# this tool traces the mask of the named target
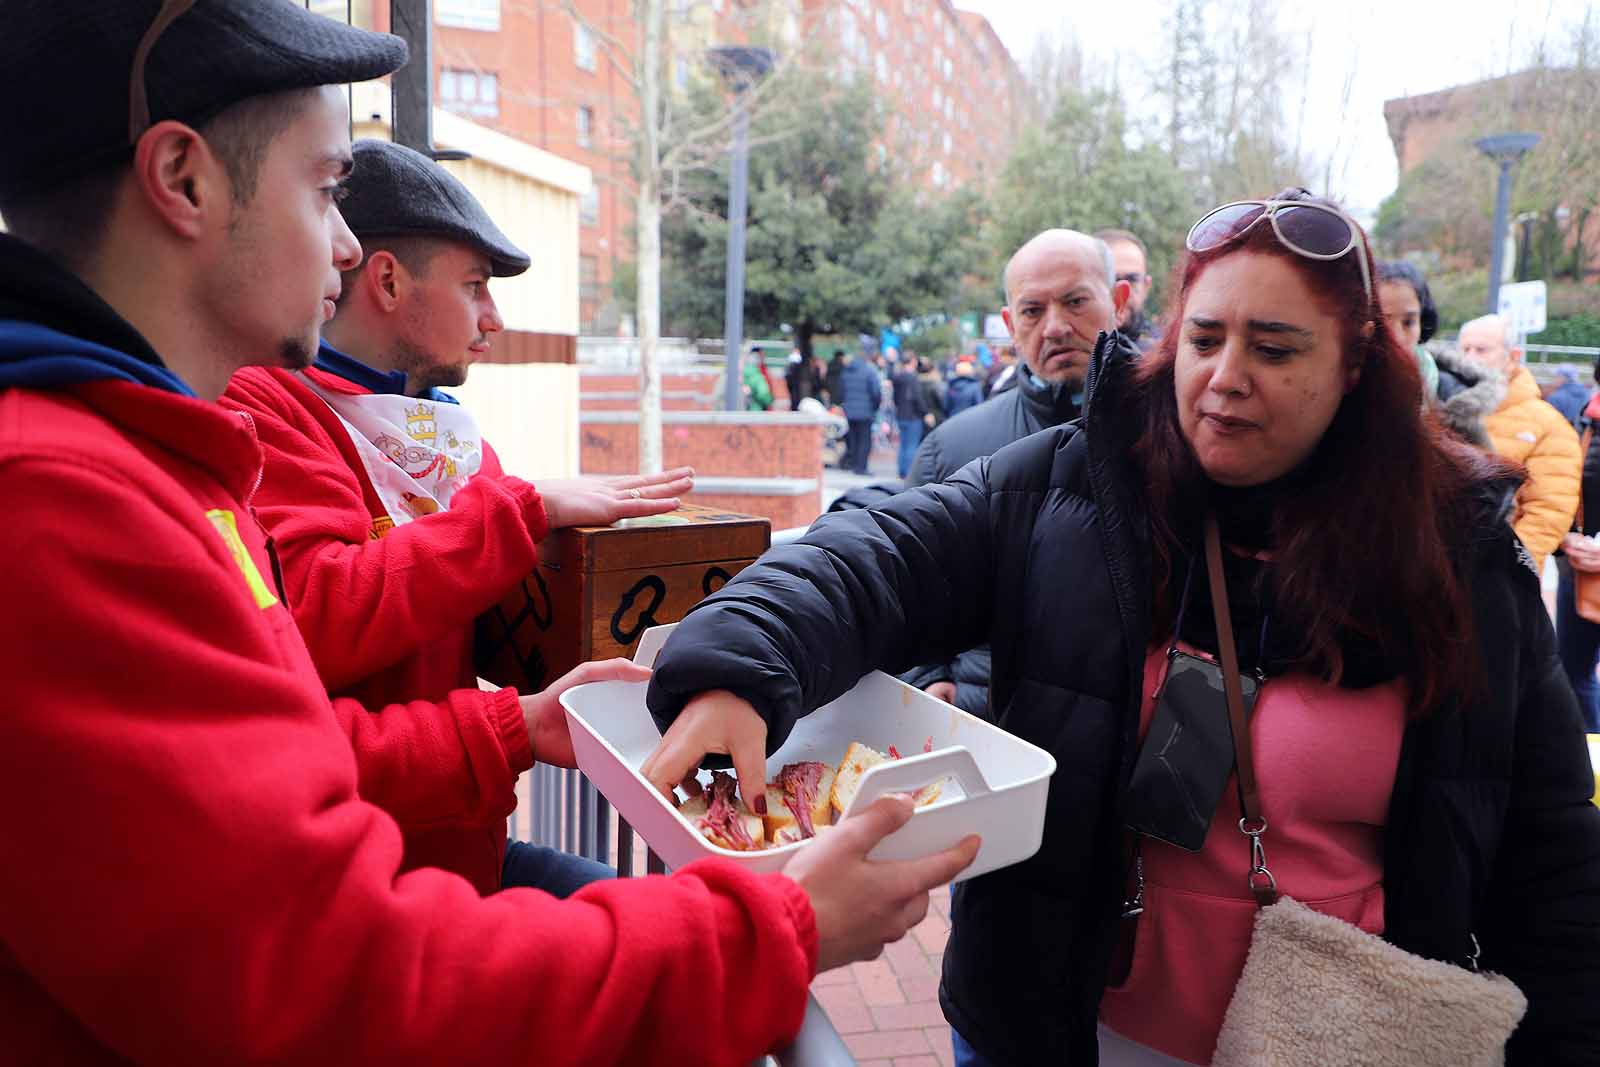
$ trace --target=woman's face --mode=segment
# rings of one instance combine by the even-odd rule
[[[1421,307],[1416,290],[1408,283],[1400,279],[1379,283],[1380,302],[1385,320],[1392,333],[1407,350],[1415,348],[1421,341]]]
[[[1322,310],[1304,276],[1281,257],[1240,251],[1215,261],[1201,275],[1188,294],[1175,363],[1175,383],[1180,429],[1207,475],[1218,484],[1235,487],[1260,485],[1288,473],[1311,454],[1334,418],[1345,394],[1358,382],[1359,368],[1346,368],[1339,320]]]

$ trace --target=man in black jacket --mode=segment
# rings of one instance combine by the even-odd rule
[[[1113,331],[1130,297],[1130,284],[1114,278],[1110,252],[1103,242],[1074,230],[1046,230],[1023,245],[1008,262],[1004,276],[1007,303],[1001,312],[1018,352],[1017,386],[945,422],[923,440],[905,482],[907,488],[945,480],[973,459],[992,454],[1013,441],[1079,417],[1090,358],[1099,333]],[[951,660],[926,665],[906,674],[905,680],[973,714],[985,715],[988,700],[989,650],[983,647],[964,652]]]

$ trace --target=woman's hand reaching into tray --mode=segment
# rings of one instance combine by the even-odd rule
[[[675,805],[674,789],[680,785],[692,796],[700,791],[695,776],[703,757],[710,752],[731,756],[741,794],[757,815],[766,815],[765,747],[767,724],[749,703],[729,691],[715,690],[698,694],[688,702],[664,736],[661,743],[640,768],[640,774]]]

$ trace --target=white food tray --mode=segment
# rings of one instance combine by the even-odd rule
[[[1035,853],[1041,842],[1048,781],[1056,766],[1050,753],[881,672],[873,672],[837,700],[800,719],[783,746],[766,761],[769,781],[785,764],[814,760],[836,767],[853,740],[887,753],[892,744],[904,757],[868,769],[851,809],[859,808],[886,792],[908,792],[949,777],[939,801],[917,811],[907,824],[883,840],[870,855],[876,859],[910,859],[948,848],[974,832],[983,838],[978,856],[957,881],[1023,861]],[[638,771],[662,738],[645,705],[647,683],[597,682],[569,689],[562,698],[579,767],[619,813],[669,866],[677,867],[706,856],[721,856],[757,872],[779,871],[806,841],[750,853],[728,850],[706,841]],[[641,640],[634,660],[650,665],[673,627],[648,630]],[[922,751],[931,736],[933,752]]]

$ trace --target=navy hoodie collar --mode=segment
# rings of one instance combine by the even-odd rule
[[[339,377],[375,394],[405,395],[406,375],[403,371],[380,371],[334,348],[324,340],[321,344],[315,364],[316,368]],[[456,398],[434,387],[420,398],[436,402],[458,404]]]
[[[0,388],[19,386],[41,389],[54,389],[95,380],[112,379],[128,381],[191,397],[197,394],[165,365],[145,338],[80,279],[50,257],[15,237],[0,233]]]

